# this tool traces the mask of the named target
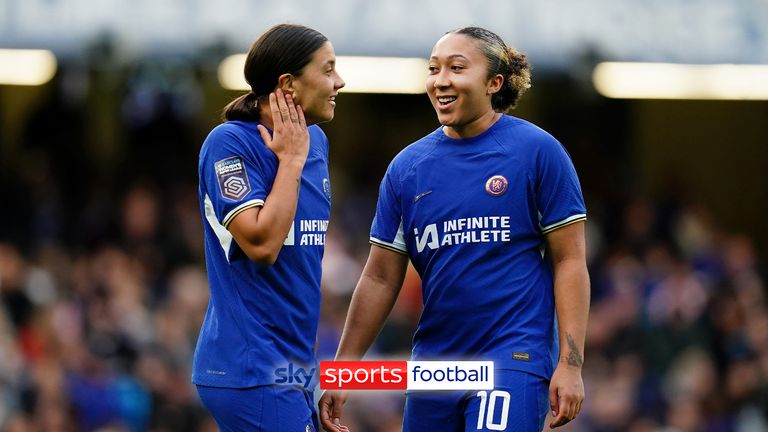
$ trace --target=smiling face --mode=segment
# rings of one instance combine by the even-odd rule
[[[435,109],[440,123],[445,126],[445,133],[454,137],[469,137],[479,134],[492,125],[498,117],[491,104],[491,95],[499,91],[503,82],[503,77],[499,74],[488,79],[488,61],[480,49],[476,40],[463,34],[449,33],[441,38],[434,46],[429,62],[429,74],[426,85],[426,89],[432,104]]]
[[[312,59],[303,69],[299,76],[294,76],[290,84],[294,99],[303,109],[308,123],[317,123],[330,121],[334,118],[335,98],[338,92],[345,84],[335,69],[336,56],[331,42],[327,42],[312,54]]]

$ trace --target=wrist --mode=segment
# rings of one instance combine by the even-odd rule
[[[293,155],[289,156],[278,157],[278,161],[279,165],[283,166],[299,168],[299,169],[303,168],[304,164],[305,164],[306,158],[300,156]]]
[[[558,362],[564,364],[570,368],[581,370],[584,361],[583,352],[584,347],[583,343],[584,337],[581,338],[582,344],[577,343],[575,339],[570,332],[566,331],[564,333],[564,338],[561,338],[561,350]]]
[[[575,370],[581,371],[583,366],[583,360],[579,358],[579,359],[574,358],[574,356],[561,356],[558,361],[558,364]]]

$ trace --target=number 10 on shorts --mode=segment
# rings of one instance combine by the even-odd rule
[[[508,392],[499,390],[493,390],[489,395],[487,391],[478,391],[476,396],[480,398],[480,405],[478,414],[477,429],[480,430],[485,429],[493,431],[504,431],[507,427],[511,397]],[[501,405],[501,412],[500,419],[498,423],[494,421],[496,410],[499,405]]]

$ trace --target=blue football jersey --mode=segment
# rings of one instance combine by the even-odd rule
[[[550,378],[558,355],[554,305],[552,266],[545,254],[545,234],[565,225],[586,219],[586,209],[575,169],[566,151],[556,139],[532,123],[504,114],[494,125],[478,136],[466,139],[450,139],[440,128],[401,151],[391,163],[381,184],[376,214],[371,229],[371,243],[406,254],[422,278],[423,310],[413,341],[413,359],[419,360],[456,358],[494,360],[497,369],[515,369]]]
[[[262,205],[272,188],[278,165],[277,157],[265,146],[254,122],[230,121],[216,127],[205,140],[199,156],[199,199],[203,218],[206,264],[211,296],[195,352],[192,379],[195,384],[218,387],[242,388],[275,383],[277,368],[294,367],[313,368],[315,363],[314,348],[319,316],[321,265],[330,210],[330,187],[328,171],[328,140],[318,126],[309,126],[310,150],[303,170],[295,219],[274,265],[264,266],[251,261],[238,246],[227,228],[235,216],[246,209]]]

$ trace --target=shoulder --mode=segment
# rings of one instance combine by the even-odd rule
[[[308,127],[308,131],[311,137],[317,138],[322,140],[327,141],[327,137],[323,130],[320,126],[316,125],[311,125],[309,126]]]
[[[310,137],[310,142],[317,146],[321,149],[323,154],[327,157],[328,153],[329,143],[328,139],[322,128],[317,125],[309,125],[308,130]]]
[[[231,121],[227,121],[213,128],[205,141],[213,140],[243,139],[250,135],[254,132],[258,133],[256,126],[259,123],[253,122]]]
[[[512,137],[517,140],[520,140],[535,146],[545,145],[555,143],[559,143],[551,134],[540,127],[529,121],[508,115],[504,115],[501,120],[502,124],[494,131],[498,135],[504,135]]]
[[[564,150],[562,144],[551,134],[540,127],[529,121],[508,115],[504,115],[498,128],[494,129],[494,135],[499,143],[518,154],[527,154],[536,157],[542,153],[560,152]]]
[[[429,134],[410,144],[400,151],[393,159],[388,169],[388,173],[397,174],[398,178],[402,178],[407,172],[411,170],[424,160],[432,155],[438,147],[439,141],[439,134],[443,134],[439,127],[437,130]]]
[[[220,124],[213,128],[206,138],[203,145],[203,150],[214,150],[214,147],[245,145],[250,139],[251,134],[248,130],[250,125],[257,134],[256,123],[248,123],[236,121],[229,121],[224,123]]]
[[[219,125],[212,129],[205,140],[201,149],[200,156],[201,160],[206,159],[225,157],[229,155],[238,154],[244,156],[255,156],[261,152],[260,149],[268,151],[256,127],[258,123],[254,122],[229,121]]]

